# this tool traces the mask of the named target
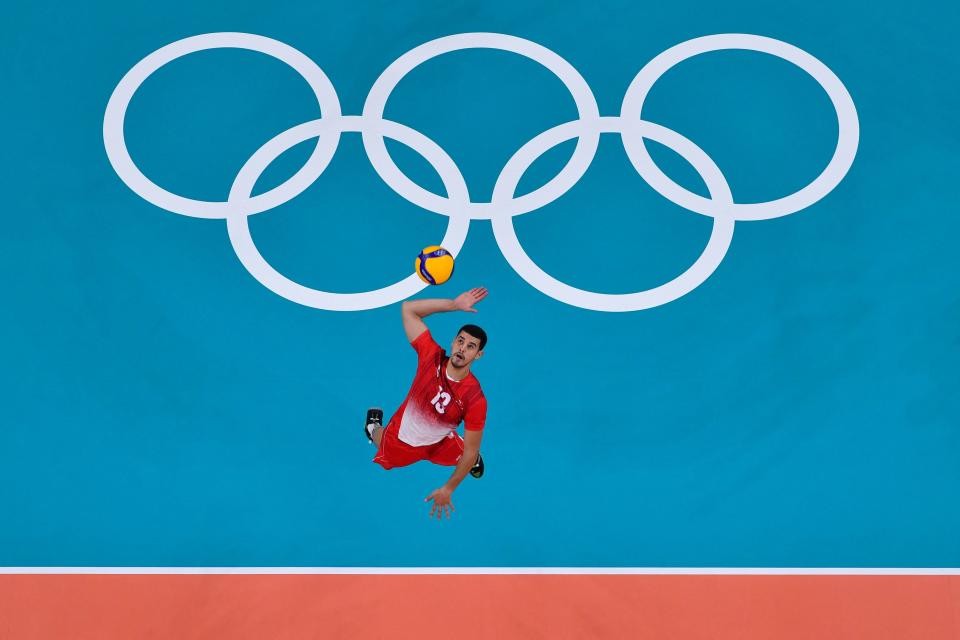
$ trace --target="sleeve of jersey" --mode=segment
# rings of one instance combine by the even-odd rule
[[[464,429],[478,431],[483,429],[485,425],[487,409],[487,404],[485,396],[481,395],[478,399],[469,406],[464,419]]]
[[[433,357],[440,348],[433,338],[429,330],[425,330],[411,342],[411,346],[414,348],[418,355],[418,359],[422,361],[426,358]]]

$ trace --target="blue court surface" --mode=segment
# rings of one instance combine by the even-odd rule
[[[3,177],[0,460],[0,566],[693,567],[960,567],[960,217],[957,205],[960,87],[957,4],[945,2],[667,2],[293,2],[275,6],[243,2],[47,4],[11,6],[3,26]],[[236,257],[225,220],[181,216],[150,203],[121,181],[104,150],[104,117],[111,95],[126,73],[151,53],[182,38],[216,32],[252,33],[292,46],[324,70],[345,116],[358,115],[382,71],[410,50],[439,37],[476,32],[508,34],[548,49],[582,74],[603,116],[618,116],[626,90],[642,67],[675,44],[718,33],[754,34],[791,44],[817,59],[838,77],[856,106],[860,138],[851,167],[828,194],[791,215],[737,222],[725,256],[703,283],[665,303],[626,313],[589,310],[546,294],[517,275],[497,246],[490,219],[472,219],[450,282],[413,295],[450,298],[477,285],[491,290],[476,314],[450,313],[427,318],[432,332],[446,348],[460,324],[475,321],[491,338],[474,370],[488,398],[484,479],[467,478],[454,495],[453,519],[430,521],[424,499],[451,471],[425,463],[385,472],[360,429],[367,406],[396,410],[410,385],[417,361],[401,327],[399,301],[359,311],[332,311],[295,303],[258,282]],[[692,57],[667,70],[649,91],[641,116],[694,142],[722,172],[735,203],[759,203],[789,196],[815,180],[834,154],[841,127],[828,95],[812,76],[791,62],[757,51],[723,50]],[[148,180],[187,199],[226,202],[239,171],[260,146],[289,128],[326,115],[307,82],[282,61],[252,50],[220,48],[180,56],[145,79],[130,100],[122,128],[130,155]],[[510,220],[525,254],[547,274],[580,290],[621,295],[654,288],[686,272],[708,245],[715,220],[673,203],[637,174],[617,133],[602,133],[590,167],[562,195]],[[291,282],[332,294],[376,290],[409,276],[418,251],[443,240],[450,219],[399,196],[371,166],[359,133],[345,132],[327,169],[299,195],[244,220],[264,260]],[[483,48],[448,52],[413,68],[391,92],[383,115],[438,144],[461,171],[471,203],[490,202],[500,172],[517,150],[546,130],[579,117],[569,90],[546,66],[509,51]],[[451,186],[416,152],[391,139],[385,146],[408,179],[444,199]],[[573,136],[538,157],[520,179],[518,197],[551,182],[575,152]],[[706,198],[705,180],[675,149],[647,141],[652,160],[679,185]],[[256,181],[255,194],[268,192],[299,172],[318,143],[314,137],[283,153]]]

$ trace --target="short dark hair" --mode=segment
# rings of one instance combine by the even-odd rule
[[[487,342],[487,334],[481,327],[472,324],[468,324],[461,327],[458,333],[463,332],[479,340],[479,347],[478,351],[483,350]]]

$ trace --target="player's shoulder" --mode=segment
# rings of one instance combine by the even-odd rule
[[[484,395],[480,381],[474,373],[470,372],[463,382],[466,382],[469,388],[469,391],[474,395],[478,397],[483,397]]]
[[[411,346],[418,352],[429,351],[433,351],[440,348],[439,345],[433,337],[429,329],[427,328],[410,341]]]

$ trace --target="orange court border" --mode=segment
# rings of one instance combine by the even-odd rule
[[[484,568],[26,568],[0,568],[0,638],[16,640],[145,638],[210,639],[299,638],[424,640],[465,635],[476,638],[624,639],[719,640],[773,639],[960,640],[960,569]]]

